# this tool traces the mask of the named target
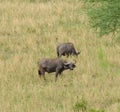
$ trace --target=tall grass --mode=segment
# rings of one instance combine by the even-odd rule
[[[0,19],[0,81],[0,111],[3,112],[74,112],[74,105],[78,102],[80,102],[81,98],[84,98],[87,103],[87,111],[92,109],[97,110],[102,109],[106,112],[120,112],[120,88],[119,84],[120,78],[120,59],[119,61],[120,53],[120,46],[118,45],[112,46],[110,37],[108,38],[107,36],[101,39],[97,38],[93,31],[89,28],[88,19],[83,9],[84,4],[82,2],[70,0],[62,1],[58,0],[56,1],[50,0],[52,1],[45,0],[45,2],[27,2],[23,0],[22,1],[18,0],[19,1],[14,0],[6,1],[1,0],[0,5],[0,10],[1,14]],[[55,51],[58,44],[65,42],[74,42],[76,49],[82,53],[77,57],[71,57],[66,60],[72,60],[76,59],[77,61],[75,70],[71,71],[66,71],[59,77],[57,82],[54,82],[55,74],[46,74],[47,81],[42,80],[44,79],[39,79],[37,72],[37,63],[40,59],[44,57],[48,57],[53,58],[57,56]],[[40,1],[38,0],[27,0],[30,1]]]

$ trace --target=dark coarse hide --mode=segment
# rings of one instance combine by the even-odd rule
[[[69,55],[74,55],[79,56],[77,55],[81,53],[80,52],[76,52],[75,48],[73,44],[74,43],[63,43],[57,46],[57,56],[60,57],[63,55],[63,56],[67,55],[65,56],[69,57]]]
[[[52,72],[56,72],[55,77],[55,82],[57,79],[58,75],[60,75],[63,71],[68,69],[72,70],[76,67],[74,62],[68,62],[60,58],[51,59],[45,58],[44,58],[39,62],[38,63],[38,72],[39,76],[43,76],[44,80],[45,78],[45,72],[52,73]]]

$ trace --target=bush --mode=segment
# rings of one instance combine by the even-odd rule
[[[115,1],[111,0],[86,0],[84,1],[94,2],[94,5],[96,4],[96,8],[95,5],[94,8],[90,9],[88,12],[88,14],[90,21],[91,26],[96,29],[97,33],[98,31],[101,37],[102,36],[106,34],[113,33],[114,35],[118,33],[120,30],[120,4],[119,0],[113,0]],[[101,5],[97,5],[98,2],[102,4]]]
[[[78,102],[78,100],[73,107],[74,112],[80,112],[78,111],[86,112],[87,110],[87,103],[82,97],[81,101]]]

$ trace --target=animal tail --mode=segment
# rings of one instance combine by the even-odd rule
[[[57,56],[59,57],[59,52],[57,52]]]
[[[57,46],[56,53],[57,51],[57,55],[59,58],[59,46]]]
[[[41,75],[41,71],[39,69],[38,71],[38,75]]]

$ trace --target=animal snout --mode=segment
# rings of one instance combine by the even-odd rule
[[[71,64],[70,66],[70,70],[73,70],[76,66],[77,65]]]

